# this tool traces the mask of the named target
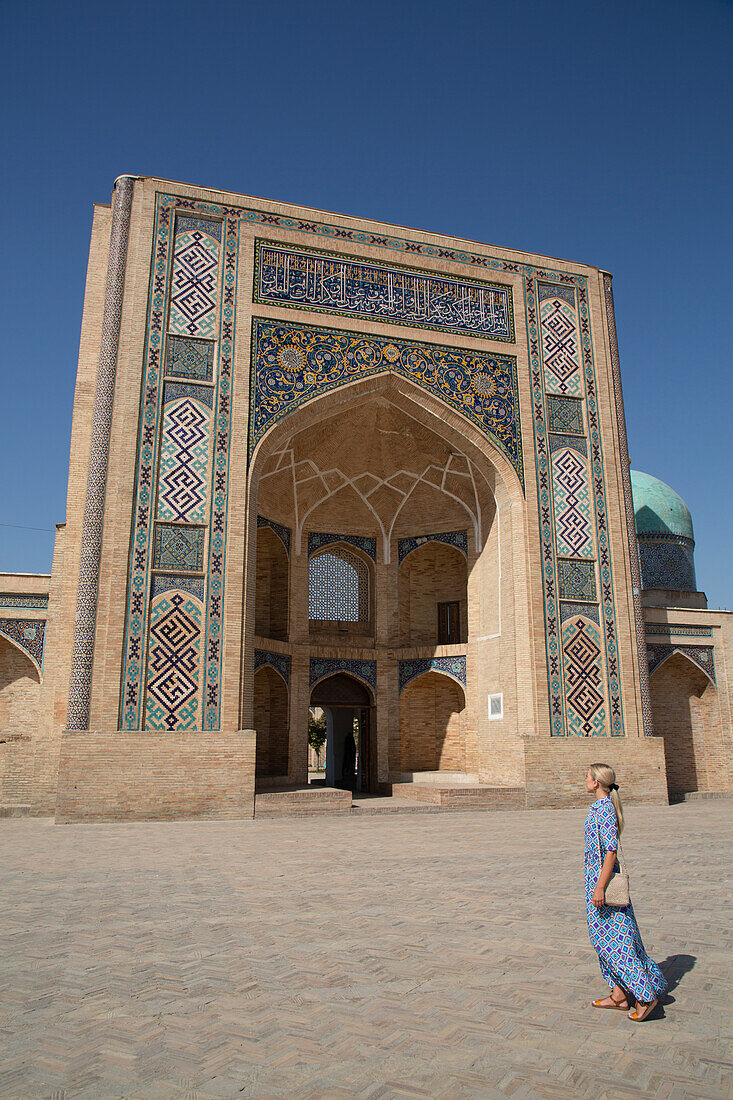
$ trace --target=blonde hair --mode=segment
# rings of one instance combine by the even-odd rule
[[[618,831],[619,835],[622,833],[624,825],[623,811],[621,801],[617,790],[611,789],[611,785],[616,783],[616,773],[609,765],[602,763],[594,763],[589,766],[589,773],[592,779],[597,782],[610,798],[614,807],[617,819]]]

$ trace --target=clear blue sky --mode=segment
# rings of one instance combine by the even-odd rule
[[[694,516],[698,581],[713,605],[733,608],[731,491],[731,257],[733,6],[720,2],[556,0],[417,2],[394,0],[195,4],[128,0],[121,5],[4,0],[0,5],[3,48],[2,312],[2,480],[0,510],[0,526],[0,570],[49,571],[53,524],[64,519],[71,414],[92,203],[109,201],[113,179],[122,173],[160,176],[398,223],[599,265],[613,272],[632,466],[663,478],[684,497]]]

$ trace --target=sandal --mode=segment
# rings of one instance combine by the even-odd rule
[[[629,1007],[626,997],[620,1002],[615,1002],[611,994],[606,997],[591,1002],[593,1007],[601,1009],[612,1009],[628,1011]],[[609,1001],[612,1003],[602,1003],[605,1001]]]
[[[628,1014],[628,1018],[634,1022],[641,1022],[649,1017],[658,1004],[658,1000],[654,999],[651,1003],[645,1004],[637,1002],[636,1007]],[[641,1004],[641,1013],[637,1012]]]

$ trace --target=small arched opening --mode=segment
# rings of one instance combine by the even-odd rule
[[[338,672],[316,683],[311,692],[310,707],[323,709],[326,719],[325,785],[365,793],[373,792],[376,788],[376,763],[375,740],[373,736],[373,696],[368,687],[358,679],[346,673]]]
[[[400,770],[404,778],[422,772],[440,772],[463,773],[475,770],[474,754],[467,744],[465,724],[465,694],[461,685],[450,677],[438,672],[430,671],[416,678],[406,685],[400,696]]]
[[[262,527],[257,529],[255,630],[260,637],[286,641],[288,634],[288,616],[289,558],[282,541],[270,528]]]
[[[289,719],[288,688],[279,673],[269,666],[262,666],[254,675],[254,715],[256,734],[256,779],[286,778],[288,773]]]
[[[457,549],[439,541],[428,541],[405,557],[399,567],[399,608],[401,645],[408,646],[466,644],[468,634],[467,563],[466,556]]]
[[[680,651],[675,651],[654,670],[650,679],[650,687],[654,730],[664,738],[668,793],[673,800],[683,794],[712,788],[711,776],[707,774],[706,747],[709,743],[710,731],[716,727],[715,716],[717,697],[716,688],[704,671]]]

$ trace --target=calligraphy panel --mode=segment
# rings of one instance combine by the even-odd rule
[[[444,277],[436,273],[400,266],[366,262],[362,259],[319,250],[290,247],[257,240],[255,257],[254,302],[342,316],[348,316],[509,342],[514,342],[512,289],[504,284]]]

